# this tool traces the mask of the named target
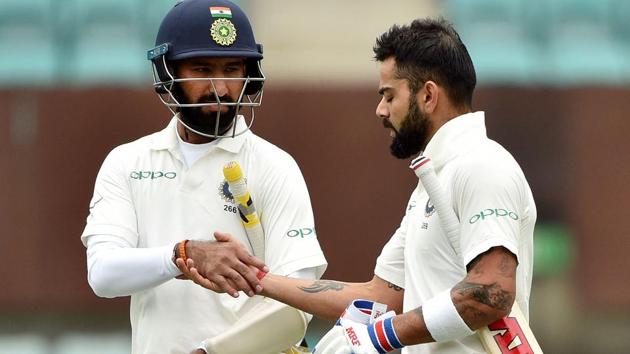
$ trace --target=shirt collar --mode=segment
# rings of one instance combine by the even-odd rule
[[[166,127],[162,130],[154,134],[151,145],[151,148],[155,150],[165,150],[173,151],[179,149],[179,144],[177,138],[177,131],[176,127],[177,123],[177,117],[174,116]],[[233,138],[231,137],[220,138],[217,142],[216,147],[236,154],[241,148],[247,138],[252,132],[248,129],[246,132]],[[242,131],[243,129],[247,129],[247,124],[243,116],[238,116],[237,121],[236,131]]]
[[[484,111],[479,111],[461,115],[450,120],[440,127],[428,143],[423,155],[428,156],[433,162],[434,167],[437,171],[446,163],[460,154],[469,150],[471,143],[487,138],[486,132]]]
[[[176,117],[173,117],[167,126],[162,130],[154,134],[151,141],[151,149],[156,150],[162,150],[166,149],[168,150],[172,150],[178,146],[177,134],[176,127],[177,121]]]

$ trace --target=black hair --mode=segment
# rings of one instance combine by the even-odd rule
[[[423,83],[430,80],[445,88],[450,99],[455,106],[470,108],[474,89],[476,84],[476,76],[474,66],[467,50],[451,23],[442,18],[434,19],[415,19],[410,25],[395,25],[376,39],[376,43],[373,49],[375,54],[374,58],[381,63],[393,56],[396,62],[396,77],[407,80],[413,93],[417,93]]]

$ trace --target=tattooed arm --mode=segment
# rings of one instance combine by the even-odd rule
[[[315,281],[290,278],[269,274],[261,282],[263,289],[262,295],[267,296],[314,315],[331,320],[336,320],[351,301],[359,298],[371,300],[387,304],[389,309],[394,310],[399,314],[402,309],[403,289],[376,276],[370,282],[360,283],[349,283],[330,280],[319,280]]]
[[[451,298],[459,314],[467,325],[474,330],[491,323],[509,314],[515,297],[516,257],[504,247],[495,247],[477,257],[468,264],[467,276],[451,289]],[[393,309],[400,314],[404,290],[376,276],[368,283],[347,283],[328,280],[310,281],[286,278],[269,274],[262,280],[263,294],[320,317],[335,320],[351,300],[358,298],[369,299],[388,304],[389,309]],[[434,341],[425,324],[422,306],[394,317],[393,324],[401,344],[410,345]]]
[[[402,308],[404,289],[375,275],[372,280],[364,283],[353,283],[330,280],[311,280],[287,277],[268,273],[260,282],[263,290],[257,294],[269,297],[301,310],[312,314],[318,317],[333,320],[338,319],[351,301],[357,299],[365,299],[387,304],[389,310],[393,310],[400,314]],[[189,258],[186,263],[181,259],[177,259],[177,266],[187,278],[204,287],[213,291],[222,291],[215,284],[201,275],[195,267],[194,261]],[[228,280],[234,288],[239,289],[232,281]]]
[[[516,296],[516,275],[517,261],[515,255],[503,247],[495,247],[475,258],[468,266],[468,273],[465,279],[456,285],[451,291],[451,296],[459,313],[470,328],[477,329],[493,322],[509,314]]]
[[[481,254],[467,265],[468,272],[466,277],[451,289],[451,297],[459,314],[471,330],[478,329],[508,315],[510,311],[515,298],[516,288],[515,280],[517,263],[516,258],[511,252],[502,247],[495,247]],[[433,341],[427,329],[422,312],[422,306],[396,317],[394,321],[394,326],[401,342],[407,345],[422,343]]]
[[[508,315],[515,298],[516,288],[515,280],[517,263],[516,258],[511,252],[502,247],[495,247],[481,254],[468,264],[467,276],[451,289],[451,298],[459,314],[470,329],[475,330],[480,328]],[[263,288],[261,295],[267,296],[322,318],[333,320],[337,319],[352,300],[359,298],[372,300],[387,304],[389,309],[401,313],[404,291],[405,290],[376,276],[370,281],[365,283],[349,283],[330,280],[321,280],[315,281],[289,278],[268,273],[261,281]],[[425,324],[422,306],[394,317],[393,324],[399,339],[405,345],[410,345],[434,341]],[[185,273],[198,284],[205,286],[203,278],[195,271],[191,274]]]

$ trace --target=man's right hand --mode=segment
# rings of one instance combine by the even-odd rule
[[[211,290],[221,293],[225,292],[234,297],[238,297],[238,291],[244,291],[248,296],[252,296],[262,290],[255,268],[264,271],[269,271],[264,263],[250,254],[244,245],[227,233],[215,232],[214,234],[216,241],[208,241],[190,240],[186,246],[186,254],[189,259],[188,265],[180,257],[176,261],[177,266],[187,277],[193,279],[189,267],[194,266],[197,271],[207,281],[197,283]]]

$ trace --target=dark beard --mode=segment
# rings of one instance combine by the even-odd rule
[[[177,110],[182,121],[190,128],[202,133],[209,135],[223,135],[231,128],[237,113],[236,106],[227,106],[228,110],[224,112],[204,112],[202,107],[178,107]],[[196,103],[216,103],[217,101],[214,95],[210,94],[202,97],[198,100],[194,102],[185,95],[178,84],[173,90],[173,94],[178,101],[183,104]],[[234,103],[233,99],[227,95],[219,98],[221,103]],[[216,124],[218,118],[219,119],[218,130]]]
[[[416,97],[412,96],[410,100],[409,108],[407,116],[403,120],[400,129],[396,130],[388,119],[383,120],[384,126],[395,130],[395,136],[390,146],[391,154],[397,158],[402,159],[408,158],[417,154],[425,148],[428,142],[429,126],[429,119],[424,115],[420,111],[418,106]]]

